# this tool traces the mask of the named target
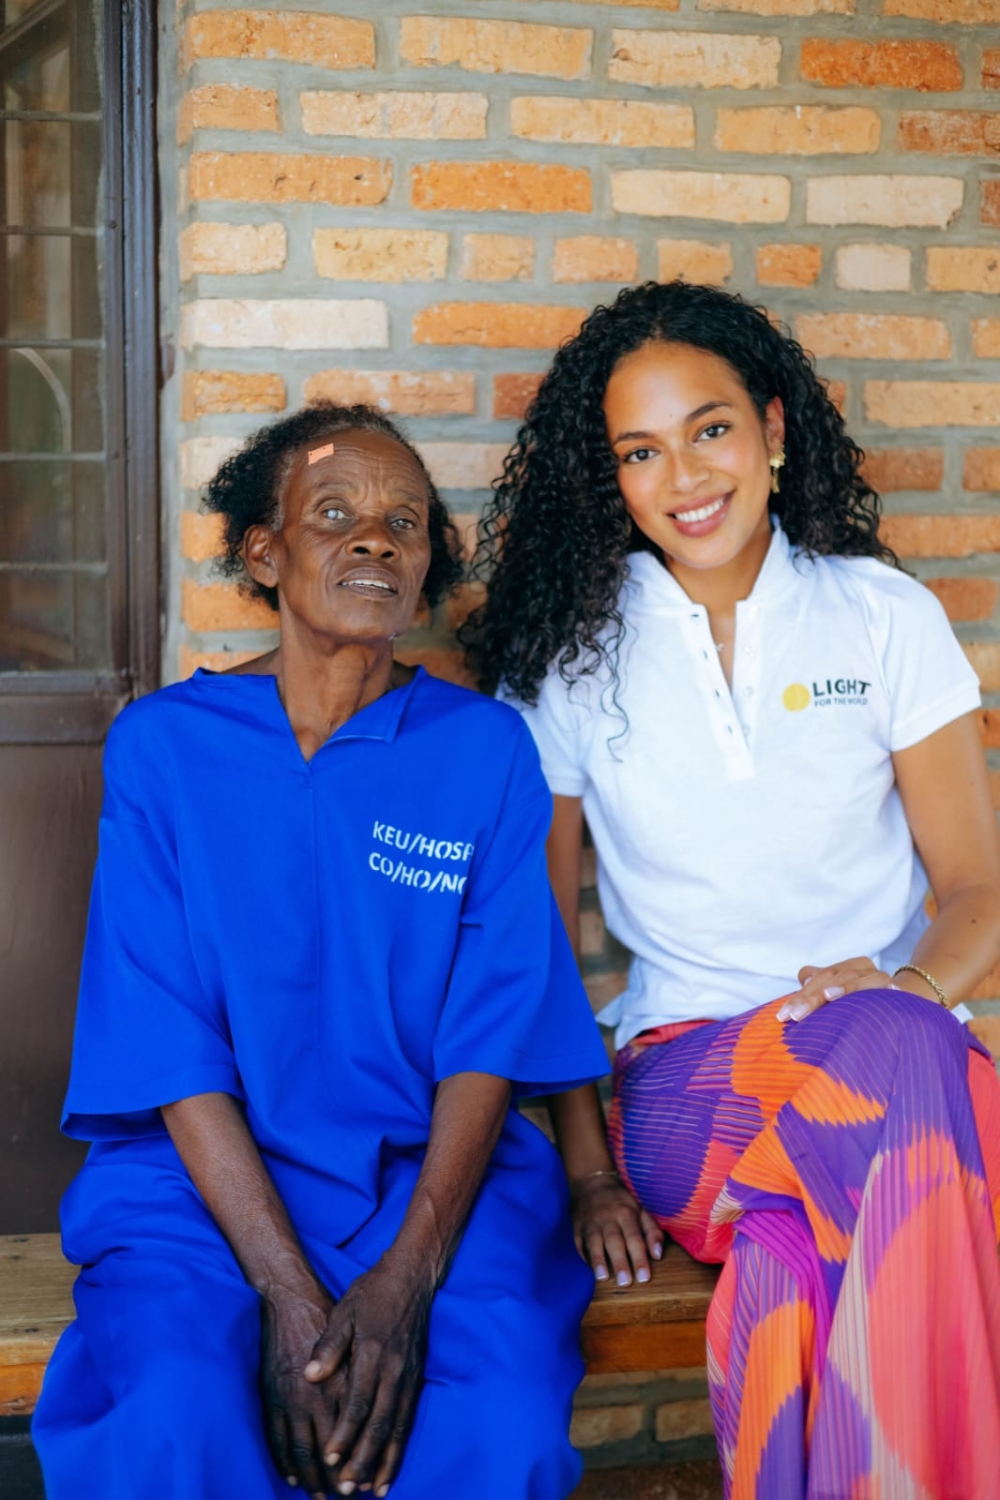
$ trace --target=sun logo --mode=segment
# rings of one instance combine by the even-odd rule
[[[809,689],[801,683],[793,683],[786,688],[782,695],[782,704],[788,711],[797,712],[806,708],[811,701],[811,695]]]

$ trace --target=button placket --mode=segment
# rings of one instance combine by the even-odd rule
[[[683,625],[683,633],[716,741],[725,759],[728,779],[740,779],[750,773],[749,758],[733,695],[726,681],[710,630],[707,612],[702,606],[690,608]]]
[[[733,676],[733,699],[740,721],[741,732],[749,754],[757,727],[760,693],[762,621],[759,606],[741,601],[736,605],[736,631]]]

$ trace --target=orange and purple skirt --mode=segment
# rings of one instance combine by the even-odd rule
[[[610,1132],[618,1169],[634,1193],[670,1235],[701,1261],[726,1263],[709,1314],[707,1364],[727,1500],[998,1500],[1000,1486],[1000,1085],[992,1059],[971,1034],[942,1008],[907,992],[878,990],[847,995],[794,1024],[776,1020],[780,1000],[728,1021],[671,1025],[644,1033],[618,1053]]]

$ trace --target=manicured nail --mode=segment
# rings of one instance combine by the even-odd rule
[[[636,1280],[640,1283],[647,1283],[650,1279],[650,1272],[645,1268],[640,1268],[636,1274]]]
[[[796,1022],[802,1019],[810,1013],[810,1006],[806,1003],[800,1003],[789,1008],[788,1019]]]
[[[622,1270],[617,1273],[616,1279],[618,1286],[623,1287],[630,1285],[632,1280],[630,1275],[626,1270]]]
[[[824,989],[823,994],[827,1000],[834,1000],[844,995],[845,989],[840,986],[831,986]]]
[[[653,1246],[652,1254],[656,1260],[661,1260],[663,1252],[662,1245],[657,1244]]]
[[[788,1019],[790,1014],[790,1008],[787,1006],[782,1006],[777,1013],[777,1019],[782,1022]]]
[[[324,1460],[327,1466],[332,1467],[339,1465],[341,1461],[341,1456],[339,1452],[331,1452],[326,1454]]]
[[[311,1360],[305,1368],[304,1373],[307,1378],[314,1378],[320,1374],[322,1368],[319,1362],[315,1360]]]
[[[607,1280],[608,1276],[608,1272],[605,1266],[600,1265],[594,1268],[595,1279],[599,1281]]]

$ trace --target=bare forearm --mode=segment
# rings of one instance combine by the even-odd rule
[[[510,1081],[486,1073],[459,1073],[442,1081],[437,1089],[427,1153],[404,1220],[387,1258],[405,1265],[421,1278],[430,1277],[435,1287],[443,1280],[484,1177],[509,1108],[511,1093]]]
[[[952,1004],[968,998],[1000,957],[1000,892],[991,885],[984,884],[957,891],[942,903],[935,919],[919,941],[912,955],[912,962],[930,973],[943,988]],[[898,984],[934,998],[934,991],[909,970],[899,975]]]
[[[225,1093],[214,1093],[191,1097],[162,1108],[163,1119],[186,1169],[231,1248],[249,1284],[263,1295],[272,1296],[277,1290],[310,1296],[318,1285],[236,1099]]]
[[[596,1085],[589,1084],[549,1098],[548,1105],[558,1146],[570,1182],[601,1172],[613,1170],[613,1163],[607,1146],[603,1113]]]

